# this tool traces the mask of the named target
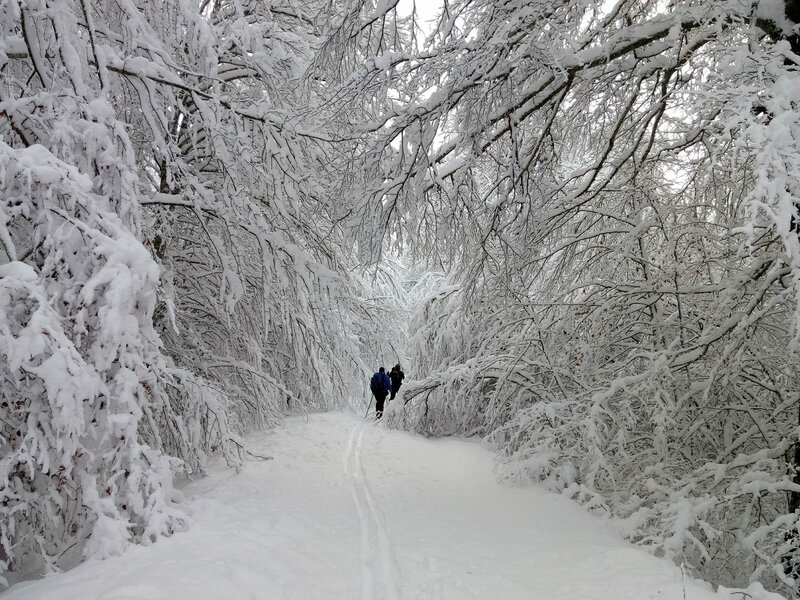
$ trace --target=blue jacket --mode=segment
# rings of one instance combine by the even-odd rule
[[[391,391],[391,381],[389,377],[385,373],[377,372],[372,377],[370,384],[370,388],[373,393],[385,392],[387,393]]]

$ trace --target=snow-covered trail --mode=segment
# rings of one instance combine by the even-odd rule
[[[321,414],[307,420],[289,419],[284,427],[250,439],[253,450],[274,456],[274,460],[248,463],[239,474],[219,467],[210,477],[191,486],[193,521],[191,529],[149,547],[135,547],[116,559],[84,564],[69,572],[12,587],[3,596],[4,600],[269,600],[277,599],[408,600],[526,599],[559,600],[706,600],[723,598],[688,578],[684,582],[679,568],[618,540],[604,522],[561,497],[533,488],[510,488],[497,484],[491,454],[476,443],[460,440],[429,440],[362,421],[351,414]]]

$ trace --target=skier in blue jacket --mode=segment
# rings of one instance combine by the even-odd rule
[[[380,419],[383,414],[384,404],[386,397],[392,389],[391,380],[385,372],[385,367],[380,367],[378,372],[373,375],[370,382],[370,389],[375,397],[376,405],[376,418]]]

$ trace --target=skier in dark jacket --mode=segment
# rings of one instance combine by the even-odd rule
[[[376,418],[380,419],[383,414],[384,404],[387,394],[391,391],[392,387],[390,378],[386,375],[384,367],[380,367],[378,372],[373,375],[370,384],[370,389],[375,397],[376,405]]]
[[[399,363],[394,366],[389,374],[389,376],[391,383],[391,396],[389,400],[394,400],[402,384],[404,378],[404,374],[401,369],[401,365]]]

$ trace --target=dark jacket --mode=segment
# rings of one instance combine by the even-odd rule
[[[373,393],[387,393],[391,391],[392,387],[391,380],[385,373],[377,372],[372,377],[370,384],[370,388]]]
[[[389,373],[389,377],[391,381],[392,390],[397,391],[400,387],[404,378],[404,373],[400,370],[393,370]]]

